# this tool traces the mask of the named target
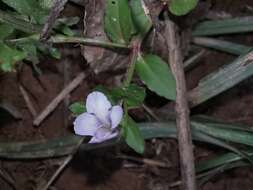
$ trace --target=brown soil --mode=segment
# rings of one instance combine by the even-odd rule
[[[70,67],[69,76],[72,80],[79,72],[88,69],[85,61],[80,52],[79,47],[67,46],[61,48],[64,57],[59,61],[44,58],[39,65],[43,73],[37,78],[30,65],[24,64],[19,72],[0,75],[0,98],[10,102],[22,115],[21,121],[10,118],[0,126],[0,142],[30,141],[42,139],[49,139],[66,135],[73,132],[72,127],[72,116],[62,102],[53,113],[37,128],[32,125],[33,118],[27,107],[18,85],[22,85],[26,89],[32,103],[39,114],[64,87],[64,66],[66,59]],[[176,141],[168,139],[158,139],[147,142],[146,151],[143,157],[164,162],[171,166],[167,168],[162,168],[151,165],[133,162],[118,158],[119,152],[118,148],[112,148],[78,154],[74,158],[58,178],[51,189],[64,190],[139,190],[170,190],[169,185],[179,179],[178,153]],[[194,109],[193,113],[207,114],[227,121],[253,124],[253,91],[251,78],[223,94]],[[0,171],[14,180],[16,189],[23,190],[37,189],[48,181],[58,167],[59,159],[46,159],[48,160],[18,161],[0,160]],[[239,168],[220,174],[200,188],[206,190],[225,190],[252,189],[253,183],[253,168]],[[215,70],[222,65],[230,62],[235,57],[211,50],[200,62],[198,66],[187,74],[188,89],[194,88],[201,77]],[[90,77],[83,82],[77,89],[72,92],[68,101],[72,102],[84,100],[87,94],[97,85],[113,86],[118,84],[122,72],[114,74],[106,73]],[[233,15],[245,15],[244,4],[253,6],[252,0],[242,1],[226,0],[221,3],[217,1],[212,1],[214,10],[225,11]],[[207,145],[197,144],[195,152],[197,160],[207,159],[222,151],[215,148],[211,148]],[[148,118],[145,112],[141,108],[130,112],[136,120],[142,121]],[[250,44],[253,40],[252,35],[233,36],[228,39]],[[164,104],[164,100],[150,94],[146,100],[152,107],[154,100]],[[15,189],[0,177],[0,190]],[[123,147],[120,153],[140,157],[127,148]]]

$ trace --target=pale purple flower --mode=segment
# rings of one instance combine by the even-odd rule
[[[90,143],[99,143],[107,140],[117,136],[119,132],[118,133],[117,127],[120,123],[123,116],[123,112],[122,107],[118,105],[112,106],[105,95],[100,92],[96,91],[91,93],[87,96],[86,102],[86,106],[87,112],[80,115],[75,119],[74,124],[74,130],[77,135],[88,136],[93,136],[89,142]]]

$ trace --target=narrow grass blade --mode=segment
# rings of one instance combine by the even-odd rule
[[[197,115],[192,117],[192,120],[195,121],[202,123],[207,124],[207,126],[211,127],[215,127],[227,129],[231,129],[235,130],[251,132],[253,133],[253,128],[249,125],[234,123],[230,123],[219,120],[218,120],[215,118],[204,115]]]
[[[253,146],[253,133],[251,132],[235,129],[226,128],[222,127],[221,128],[217,126],[217,127],[210,125],[207,123],[201,123],[193,121],[191,121],[191,124],[194,130],[196,130],[213,137],[221,139],[227,141],[235,143],[243,144],[244,145]]]
[[[205,21],[196,26],[196,27],[193,31],[193,36],[205,36],[216,35],[231,34],[235,33],[252,32],[253,30],[253,17],[251,16],[247,17],[243,17],[228,19],[212,21]]]
[[[219,166],[224,165],[238,161],[243,160],[241,159],[245,159],[244,158],[237,154],[233,153],[229,152],[231,153],[228,153],[221,155],[209,160],[203,161],[198,164],[197,163],[196,170],[198,173],[203,172],[210,169],[215,168]],[[245,151],[248,156],[252,158],[253,158],[253,149]]]
[[[42,158],[46,158],[64,156],[72,153],[75,149],[77,144],[79,144],[82,139],[81,137],[71,135],[67,137],[63,137],[51,140],[47,140],[32,142],[23,142],[13,143],[15,142],[7,143],[0,143],[0,157],[4,158],[15,159],[29,159]]]
[[[231,63],[216,71],[212,73],[200,80],[199,85],[189,92],[189,99],[192,107],[196,106],[206,101],[227,90],[231,88],[239,83],[245,79],[253,75],[253,53],[252,51],[242,56],[241,56],[235,60]]]
[[[218,174],[222,173],[228,170],[233,169],[238,167],[249,166],[249,164],[243,161],[238,161],[240,162],[236,162],[228,164],[222,165],[209,171],[202,173],[199,175],[201,179],[197,182],[199,182],[199,186],[201,186],[205,183],[207,182],[212,178]]]
[[[196,37],[194,38],[193,39],[193,43],[200,46],[217,50],[224,52],[229,53],[236,55],[241,55],[247,53],[251,50],[252,50],[252,47],[231,42],[223,40],[211,38],[201,37]]]
[[[63,156],[71,154],[76,150],[77,146],[84,138],[74,135],[70,135],[70,136],[49,140],[38,141],[34,142],[18,142],[4,143],[0,143],[0,158],[17,159],[25,159],[46,158]],[[174,121],[170,121],[165,123],[139,123],[140,131],[144,139],[159,138],[176,138],[176,127]],[[246,154],[237,149],[233,146],[217,138],[211,136],[205,133],[198,129],[193,128],[192,133],[194,140],[212,144],[216,145],[234,152],[242,157],[249,159]],[[99,144],[89,144],[85,143],[80,146],[80,151],[85,151],[92,150],[114,145],[120,142],[116,139],[103,143]]]
[[[176,127],[175,122],[171,121],[170,122],[162,123],[159,122],[155,123],[139,123],[139,126],[141,130],[142,134],[145,139],[154,138],[177,138],[176,131]],[[237,154],[247,159],[251,162],[253,163],[253,159],[252,159],[246,154],[235,147],[229,144],[224,141],[199,131],[192,128],[192,136],[193,140],[199,141],[215,145],[226,149],[236,153]]]

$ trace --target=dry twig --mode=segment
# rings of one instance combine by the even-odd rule
[[[33,117],[34,119],[37,115],[37,112],[32,103],[27,92],[26,91],[22,86],[23,85],[19,85],[19,88],[22,95],[24,99],[28,109]]]
[[[176,81],[176,120],[178,141],[180,157],[180,161],[182,182],[182,190],[196,190],[196,186],[195,171],[193,150],[191,134],[190,128],[189,111],[188,103],[187,98],[187,94],[183,64],[182,54],[180,48],[180,39],[178,34],[176,30],[176,25],[171,21],[167,17],[166,24],[166,29],[165,33],[168,46],[169,54],[169,62]]]
[[[68,0],[55,0],[54,3],[54,4],[51,10],[48,18],[46,22],[47,23],[45,23],[40,36],[40,39],[45,40],[49,37],[51,31],[56,20],[60,13],[63,9]]]
[[[15,183],[13,179],[8,175],[6,174],[8,173],[6,173],[1,170],[0,171],[0,177],[9,185],[10,185],[13,190],[17,190],[17,186],[16,188]]]
[[[142,104],[142,106],[147,113],[157,121],[160,121],[160,119],[153,111],[153,110],[149,108],[149,107],[144,104]]]
[[[153,166],[164,168],[170,168],[173,166],[169,163],[167,163],[151,159],[145,158],[139,158],[131,156],[121,155],[120,156],[116,156],[119,158],[132,161],[148,165]]]
[[[46,108],[42,111],[40,115],[39,115],[35,118],[33,123],[35,126],[39,126],[44,119],[57,107],[62,100],[82,82],[86,76],[85,73],[81,72],[77,77],[58,94]]]

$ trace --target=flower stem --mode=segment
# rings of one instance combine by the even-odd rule
[[[132,46],[132,51],[130,57],[130,61],[129,66],[127,70],[126,77],[125,81],[123,83],[123,87],[128,87],[130,84],[133,77],[134,72],[135,68],[135,64],[137,57],[140,52],[141,40],[137,38],[137,39],[133,41]]]

